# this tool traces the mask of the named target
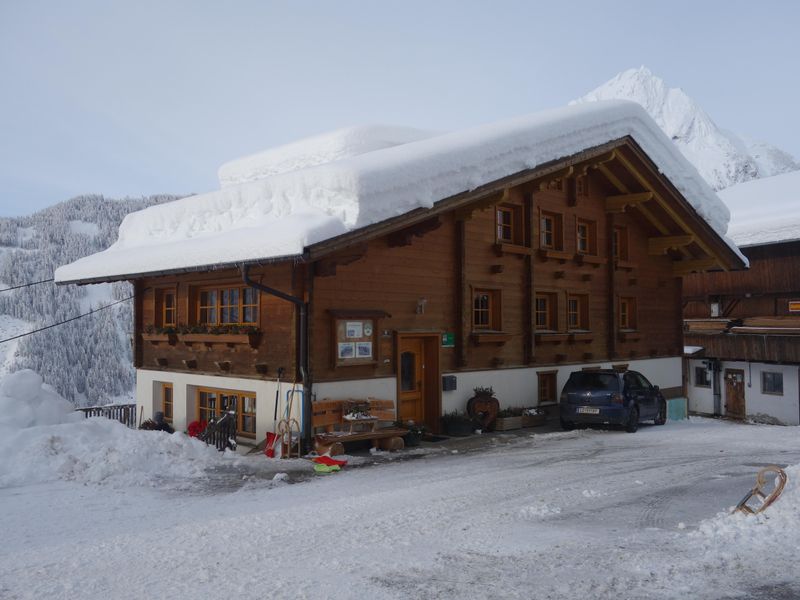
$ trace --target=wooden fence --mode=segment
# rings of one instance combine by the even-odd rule
[[[112,404],[112,405],[78,408],[76,410],[84,413],[86,418],[99,416],[118,421],[130,428],[137,428],[136,417],[136,404]]]

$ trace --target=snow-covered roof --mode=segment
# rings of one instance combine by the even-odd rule
[[[118,241],[108,249],[57,269],[55,276],[58,282],[95,280],[302,255],[306,247],[405,213],[520,172],[630,135],[685,198],[721,237],[725,236],[729,215],[727,208],[642,107],[629,101],[604,101],[566,107],[388,147],[272,175],[149,208],[126,216],[120,227]],[[253,164],[288,164],[275,149],[267,162],[253,159]],[[243,179],[260,176],[244,169],[239,174]],[[311,155],[307,139],[304,153]]]
[[[800,240],[800,170],[746,182],[721,191],[719,195],[731,211],[732,216],[728,235],[739,245],[743,246]]]

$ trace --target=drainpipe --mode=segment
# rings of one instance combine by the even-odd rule
[[[721,380],[721,365],[719,359],[710,359],[710,366],[712,370],[713,380],[714,416],[722,416]]]
[[[299,308],[299,338],[298,342],[299,368],[303,391],[303,421],[301,425],[303,436],[303,444],[307,450],[311,448],[311,383],[308,376],[308,352],[307,343],[308,321],[308,304],[301,298],[287,294],[281,291],[262,284],[253,280],[249,277],[249,265],[243,263],[240,267],[243,282],[250,287],[294,304]]]

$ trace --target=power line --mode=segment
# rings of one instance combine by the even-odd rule
[[[0,340],[0,344],[31,335],[75,320],[79,319],[121,303],[132,299],[134,296],[133,295],[106,305],[93,309],[86,313],[81,314],[77,316],[28,332],[15,336],[6,339]]]
[[[49,279],[23,284],[18,285],[11,287],[0,289],[0,292],[4,292],[31,286],[54,281],[54,277]]]

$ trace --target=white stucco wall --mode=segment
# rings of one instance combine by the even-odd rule
[[[689,411],[700,414],[710,415],[714,415],[713,378],[713,373],[708,371],[710,380],[712,384],[712,387],[703,387],[695,385],[695,367],[706,368],[702,360],[688,360],[688,376],[687,393],[689,404]]]
[[[548,372],[557,371],[557,395],[560,393],[570,374],[585,367],[611,368],[612,364],[625,363],[629,364],[629,369],[639,371],[653,384],[663,388],[678,387],[682,385],[682,366],[680,357],[636,360],[616,360],[612,362],[594,363],[556,367],[550,366],[544,367],[447,373],[443,375],[455,375],[457,379],[457,390],[450,392],[442,392],[442,402],[443,412],[462,411],[466,409],[466,402],[473,394],[473,388],[480,386],[493,388],[502,408],[516,406],[535,406],[539,404],[538,391],[538,372]]]
[[[778,365],[772,364],[722,361],[723,375],[725,369],[740,369],[744,371],[745,379],[745,407],[747,417],[757,420],[761,414],[771,417],[787,425],[800,425],[800,387],[798,381],[798,365]],[[783,374],[783,395],[767,394],[762,393],[762,372],[779,372]],[[723,379],[722,385],[723,403],[723,413],[725,401],[725,387]]]
[[[177,431],[185,431],[189,422],[196,419],[196,388],[201,387],[256,393],[256,440],[263,440],[267,431],[274,431],[274,415],[277,384],[273,381],[138,369],[137,374],[136,397],[137,404],[142,410],[144,419],[151,418],[156,411],[162,410],[161,383],[171,383],[173,387],[173,425]],[[611,368],[612,362],[567,366],[493,370],[453,373],[457,379],[457,391],[442,393],[442,412],[466,410],[466,402],[473,394],[473,387],[489,386],[493,388],[502,407],[539,405],[537,371],[557,371],[557,395],[572,371],[588,366]],[[371,397],[396,401],[396,377],[316,383],[313,387],[313,399],[320,399],[364,398]],[[631,369],[640,371],[654,384],[664,388],[681,386],[681,358],[669,358],[614,362],[628,362]],[[283,416],[286,404],[286,393],[292,386],[284,383],[279,390],[279,420]],[[301,424],[301,394],[295,397],[292,415]]]
[[[198,387],[205,387],[246,392],[254,392],[256,396],[256,441],[263,440],[267,431],[273,431],[275,425],[273,418],[276,392],[278,388],[276,382],[241,378],[158,371],[139,369],[137,373],[136,396],[137,408],[142,407],[144,419],[151,418],[156,411],[162,410],[161,383],[169,383],[173,384],[173,426],[178,431],[185,431],[189,423],[197,418],[195,394]],[[286,405],[286,392],[293,387],[289,384],[283,383],[280,389],[279,420],[282,416]],[[300,422],[301,396],[297,395],[293,404],[292,416]]]

